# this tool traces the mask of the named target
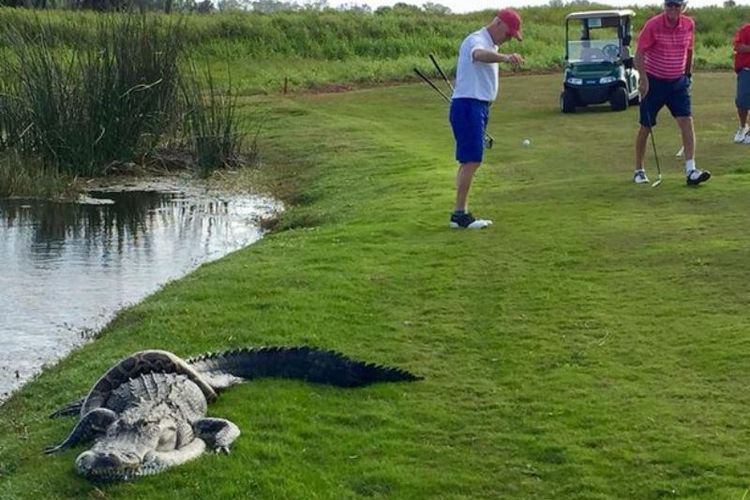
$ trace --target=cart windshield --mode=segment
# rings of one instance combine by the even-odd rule
[[[601,62],[605,61],[612,62],[616,62],[620,57],[620,42],[618,38],[610,38],[606,39],[584,40],[569,40],[567,50],[569,62]]]

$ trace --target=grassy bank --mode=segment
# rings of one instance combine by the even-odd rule
[[[491,15],[490,11],[458,15],[399,12],[369,14],[330,11],[321,12],[243,13],[186,16],[187,35],[184,42],[196,58],[210,61],[216,71],[232,71],[233,79],[244,93],[280,92],[286,77],[292,90],[304,89],[330,83],[374,83],[412,78],[414,64],[421,64],[428,53],[436,53],[452,69],[458,43],[468,33],[487,23]],[[576,8],[568,7],[531,7],[520,9],[524,19],[525,43],[508,45],[523,55],[529,71],[553,70],[561,67],[564,50],[564,16]],[[690,10],[689,14],[697,20],[696,63],[698,69],[730,69],[732,36],[741,23],[750,19],[750,6],[739,6],[731,8],[710,7]],[[62,45],[85,43],[97,44],[92,27],[100,14],[56,11],[39,14],[23,10],[0,9],[0,27],[7,25],[34,33],[37,14],[51,21],[56,41]],[[635,29],[639,30],[645,20],[658,11],[657,7],[636,8]]]
[[[444,104],[422,85],[290,98],[246,98],[242,103],[270,110],[261,144],[264,166],[282,183],[297,182],[295,207],[285,214],[277,231],[258,244],[208,265],[122,313],[100,338],[37,379],[0,409],[0,496],[4,498],[456,498],[742,498],[748,487],[750,429],[745,354],[750,345],[747,285],[750,273],[746,250],[750,244],[747,148],[730,144],[734,123],[732,73],[709,73],[696,76],[695,105],[699,165],[716,175],[705,188],[687,189],[674,154],[679,134],[667,115],[661,116],[656,136],[666,180],[657,190],[629,183],[637,112],[588,111],[566,116],[557,112],[558,75],[505,79],[489,130],[498,140],[477,180],[471,205],[478,214],[496,220],[490,231],[450,232],[446,226],[453,195],[452,145]],[[425,376],[425,382],[346,390],[286,381],[260,381],[230,389],[210,409],[210,415],[231,418],[243,431],[231,456],[207,456],[164,474],[128,484],[92,485],[74,476],[73,460],[81,448],[47,458],[39,450],[67,435],[71,421],[46,419],[50,411],[83,393],[110,364],[134,350],[159,347],[187,355],[245,345],[302,343],[332,348],[363,359],[400,366]],[[520,147],[522,138],[531,138],[531,148]]]

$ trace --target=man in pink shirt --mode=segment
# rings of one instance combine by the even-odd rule
[[[635,66],[641,74],[640,87],[641,100],[640,109],[640,127],[636,139],[635,158],[636,164],[633,179],[636,184],[645,184],[649,182],[643,167],[647,140],[652,128],[656,125],[656,118],[662,107],[667,106],[680,128],[686,161],[685,172],[687,185],[694,186],[706,181],[711,177],[710,172],[698,170],[695,166],[694,154],[695,150],[695,135],[691,110],[691,98],[690,94],[694,41],[694,21],[683,13],[686,0],[665,0],[664,12],[647,20],[638,37],[635,59]]]
[[[734,40],[734,69],[737,74],[737,86],[735,102],[739,120],[739,125],[734,138],[734,143],[739,143],[750,144],[750,127],[748,123],[748,111],[750,108],[750,23],[744,25],[736,32]]]

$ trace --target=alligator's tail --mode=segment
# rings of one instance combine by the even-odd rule
[[[336,352],[304,346],[300,347],[264,347],[243,349],[218,353],[211,353],[188,359],[187,363],[206,379],[213,388],[223,388],[242,381],[264,377],[290,378],[344,387],[356,387],[378,382],[389,382],[421,380],[421,377],[401,369],[381,366],[352,359]]]

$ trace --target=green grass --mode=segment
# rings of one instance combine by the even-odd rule
[[[493,11],[448,15],[406,11],[372,14],[329,11],[278,12],[271,15],[257,12],[234,12],[209,15],[148,15],[168,25],[179,19],[187,28],[181,42],[194,58],[210,60],[216,75],[230,67],[238,90],[246,94],[279,94],[286,77],[291,90],[302,90],[331,83],[370,84],[396,80],[415,79],[411,68],[418,64],[424,64],[429,53],[436,54],[450,73],[455,69],[455,52],[464,36],[489,22]],[[504,44],[503,50],[523,54],[526,69],[534,72],[558,70],[564,62],[564,16],[573,11],[607,7],[594,4],[583,6],[571,5],[561,7],[527,7],[519,9],[524,19],[525,42]],[[94,28],[102,17],[121,17],[117,14],[57,10],[38,12],[22,9],[0,8],[0,32],[7,26],[33,37],[38,35],[39,18],[49,24],[50,43],[57,47],[76,46],[99,47]],[[696,46],[695,61],[697,69],[730,69],[732,64],[732,37],[742,22],[750,17],[750,6],[738,6],[730,9],[714,6],[689,10],[689,14],[696,20]],[[635,8],[634,37],[648,18],[661,10],[656,6]],[[0,39],[0,56],[4,55],[3,43]]]
[[[207,265],[120,314],[101,337],[38,378],[0,409],[0,498],[522,498],[557,499],[649,498],[741,499],[748,488],[750,425],[746,353],[750,345],[747,248],[750,243],[747,148],[729,143],[735,127],[732,73],[697,74],[694,96],[699,164],[716,176],[701,189],[686,189],[679,164],[671,155],[679,148],[677,127],[664,111],[655,133],[666,180],[657,190],[630,184],[637,109],[621,113],[593,110],[565,116],[556,109],[560,75],[505,78],[489,126],[498,142],[477,177],[471,200],[475,212],[496,222],[487,232],[448,231],[455,166],[444,104],[423,84],[291,98],[246,98],[240,103],[269,110],[259,145],[267,180],[287,186],[286,199],[298,202],[282,218],[277,231],[255,245]],[[165,348],[184,356],[243,345],[304,343],[335,349],[358,358],[402,367],[427,377],[421,382],[347,390],[287,381],[259,381],[230,389],[210,409],[210,415],[233,419],[243,430],[231,456],[207,456],[163,474],[128,484],[93,485],[75,476],[72,463],[80,448],[50,458],[41,455],[42,446],[63,440],[73,422],[47,419],[48,412],[85,392],[103,371],[122,356],[143,348]],[[528,136],[531,148],[519,145]]]

